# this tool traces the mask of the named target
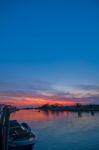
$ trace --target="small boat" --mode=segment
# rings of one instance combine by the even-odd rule
[[[35,134],[32,133],[31,128],[27,125],[29,124],[23,123],[21,123],[21,124],[16,121],[18,120],[10,120],[9,123],[10,128],[9,129],[9,137],[8,144],[9,150],[32,150],[37,140]]]

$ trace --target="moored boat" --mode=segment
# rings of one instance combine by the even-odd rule
[[[9,139],[8,143],[9,147],[9,150],[32,150],[37,140],[37,139],[34,133],[33,134],[29,126],[27,126],[29,125],[25,123],[21,123],[21,124],[16,121],[18,120],[10,120],[9,127],[10,125],[9,130]]]

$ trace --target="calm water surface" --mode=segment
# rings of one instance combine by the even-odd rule
[[[11,119],[16,119],[20,122],[27,122],[31,127],[34,133],[37,135],[38,139],[37,143],[34,149],[35,150],[99,150],[99,113],[94,114],[86,113],[80,114],[68,112],[61,112],[57,113],[51,112],[45,112],[41,111],[39,112],[31,110],[22,110],[12,114]]]

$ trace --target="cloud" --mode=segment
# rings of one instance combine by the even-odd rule
[[[24,90],[22,89],[26,90],[30,89],[28,90],[41,90],[39,91],[47,90],[45,91],[50,90],[52,90],[52,84],[46,81],[36,80],[34,80],[31,82],[26,83],[25,81],[25,83],[19,82],[21,83],[17,82],[19,83],[13,82],[0,82],[0,90],[7,90],[11,89],[9,90],[13,89],[16,90],[14,89],[19,89]]]
[[[88,93],[84,95],[80,95],[79,93],[77,94],[78,93],[74,94],[69,92],[65,93],[65,92],[62,93],[58,91],[56,93],[56,91],[51,94],[46,94],[45,92],[45,94],[41,92],[37,91],[31,91],[33,90],[29,91],[17,90],[15,91],[0,91],[0,96],[2,99],[3,101],[3,99],[7,100],[8,98],[8,100],[13,99],[17,100],[29,98],[36,99],[43,99],[47,101],[47,100],[51,100],[55,101],[59,100],[60,101],[67,101],[82,102],[86,102],[84,103],[88,102],[90,103],[92,102],[99,103],[99,94],[94,94]]]
[[[77,88],[81,89],[79,90],[90,91],[99,92],[99,85],[78,85]]]
[[[99,86],[87,85],[81,85],[77,86],[78,88],[82,90],[82,92],[81,93],[77,92],[74,93],[70,92],[65,92],[54,89],[52,85],[48,82],[39,81],[35,81],[33,84],[29,84],[25,87],[23,89],[21,88],[12,89],[12,88],[8,90],[8,88],[6,89],[0,90],[0,101],[17,101],[21,100],[30,99],[33,101],[35,99],[41,100],[40,99],[48,101],[57,101],[57,100],[62,102],[63,101],[68,101],[68,102],[72,101],[76,102],[93,103],[99,103]],[[96,93],[92,91],[97,91]],[[83,91],[87,91],[88,92],[83,92]]]
[[[52,86],[51,83],[50,83],[46,81],[36,80],[37,81],[33,81],[33,83],[29,84],[28,87],[30,89],[43,91],[44,90],[52,90]]]

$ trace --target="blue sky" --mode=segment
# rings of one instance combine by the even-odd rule
[[[73,0],[68,1],[64,0],[59,1],[53,0],[47,1],[19,0],[15,1],[11,0],[6,1],[0,1],[0,59],[0,87],[1,91],[5,91],[14,89],[17,90],[27,88],[28,90],[28,85],[35,87],[40,86],[42,92],[42,84],[46,88],[46,84],[51,86],[51,91],[57,90],[62,92],[83,93],[87,91],[92,94],[92,86],[93,88],[93,93],[98,95],[99,89],[99,26],[99,2],[96,0],[77,0],[73,1]],[[44,93],[44,87],[43,90]]]

